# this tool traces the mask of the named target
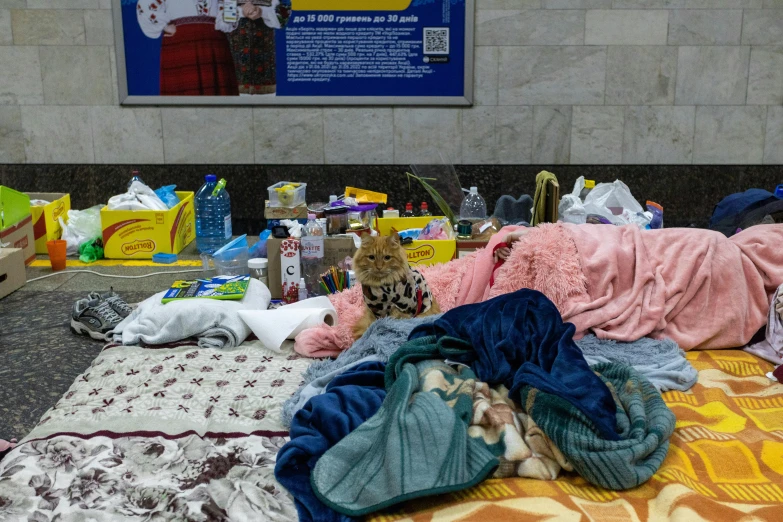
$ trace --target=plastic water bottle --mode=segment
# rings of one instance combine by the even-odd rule
[[[471,186],[469,192],[463,199],[460,209],[460,220],[466,220],[473,221],[486,219],[486,204],[482,196],[478,194],[477,187]]]
[[[301,246],[303,275],[307,293],[310,295],[318,295],[320,287],[320,274],[324,256],[324,237],[323,228],[317,223],[315,214],[309,213],[307,222],[304,227],[300,243]]]
[[[128,191],[130,191],[130,188],[133,183],[133,182],[138,181],[142,183],[143,183],[139,175],[139,171],[138,170],[134,170],[133,172],[132,170],[132,175],[131,179],[128,184]]]
[[[206,182],[196,194],[195,198],[196,214],[196,239],[198,252],[212,254],[231,240],[232,234],[231,209],[230,197],[225,188],[226,181],[222,178],[219,184],[215,175],[210,174],[205,177]]]

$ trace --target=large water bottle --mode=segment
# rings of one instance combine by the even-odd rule
[[[310,213],[304,228],[300,243],[303,274],[308,295],[312,296],[322,294],[319,281],[324,255],[324,243],[323,228],[317,223],[315,214]]]
[[[486,219],[486,204],[482,196],[478,194],[477,187],[472,186],[469,193],[464,198],[460,208],[460,220],[476,221]]]
[[[212,254],[224,245],[229,242],[232,236],[231,207],[229,194],[225,189],[226,181],[222,178],[218,184],[216,175],[210,174],[205,177],[206,182],[197,193],[195,198],[196,214],[196,239],[198,252]]]

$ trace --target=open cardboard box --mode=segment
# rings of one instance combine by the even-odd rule
[[[447,240],[415,240],[411,243],[403,246],[407,252],[408,261],[410,265],[432,265],[440,263],[445,263],[454,259],[456,250],[456,239]],[[393,230],[400,231],[413,228],[424,228],[432,219],[443,218],[438,216],[426,217],[396,218],[377,218],[378,230],[380,235],[390,235]]]
[[[70,195],[65,193],[27,193],[31,200],[44,200],[50,202],[44,206],[31,206],[30,211],[32,216],[34,233],[35,249],[35,254],[48,254],[46,243],[51,240],[60,239],[62,234],[62,228],[59,222],[61,216],[67,224],[67,213],[71,206]]]
[[[22,249],[14,248],[0,248],[0,299],[20,288],[25,285],[26,279],[25,261]]]

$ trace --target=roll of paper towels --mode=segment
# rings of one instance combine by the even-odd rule
[[[328,298],[323,296],[300,301],[274,310],[254,311],[240,311],[239,316],[267,348],[279,352],[282,344],[287,339],[294,339],[297,334],[306,329],[323,324],[334,326],[338,323],[337,314]]]

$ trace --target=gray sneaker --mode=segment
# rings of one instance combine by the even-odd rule
[[[111,306],[108,301],[93,299],[80,299],[74,303],[71,322],[71,331],[77,334],[83,335],[87,335],[94,339],[104,341],[108,340],[107,334],[115,328],[124,318],[117,314]]]
[[[100,294],[97,292],[91,292],[88,297],[91,300],[106,301],[115,312],[124,319],[132,313],[133,309],[130,305],[117,294],[113,292],[113,288],[111,288],[109,292],[104,294]]]

